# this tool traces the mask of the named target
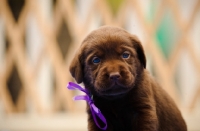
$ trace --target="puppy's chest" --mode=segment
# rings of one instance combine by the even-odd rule
[[[119,110],[113,109],[109,111],[106,111],[106,118],[108,123],[108,127],[110,125],[113,129],[115,131],[127,131],[134,130],[134,128],[136,125],[137,119],[136,121],[137,115],[137,113],[133,110],[135,109],[129,108],[124,107],[124,109]]]

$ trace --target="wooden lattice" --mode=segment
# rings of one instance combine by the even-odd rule
[[[145,14],[140,2],[137,0],[125,0],[120,7],[118,14],[114,15],[105,0],[96,0],[92,1],[91,5],[84,21],[80,20],[73,1],[69,0],[57,0],[52,13],[52,20],[47,19],[47,18],[36,0],[26,0],[17,21],[14,18],[7,0],[0,0],[0,18],[4,21],[5,29],[5,33],[9,42],[9,46],[5,54],[4,60],[2,64],[2,68],[0,74],[0,98],[7,113],[23,111],[26,109],[25,99],[27,99],[38,113],[43,113],[47,111],[57,111],[62,105],[68,111],[75,111],[77,107],[74,104],[71,99],[73,94],[65,88],[68,81],[71,81],[72,79],[68,71],[69,64],[77,48],[86,34],[90,31],[91,27],[90,25],[96,14],[99,14],[102,23],[106,25],[114,25],[123,27],[126,23],[125,14],[129,11],[135,12],[140,23],[143,29],[147,35],[144,41],[144,47],[147,53],[151,55],[154,63],[157,74],[161,78],[161,83],[166,91],[170,94],[177,103],[181,103],[181,100],[175,84],[173,78],[175,74],[177,64],[183,50],[187,50],[191,60],[193,63],[198,75],[198,80],[200,77],[200,60],[195,50],[190,37],[188,33],[194,24],[194,20],[198,13],[200,8],[200,1],[198,0],[191,14],[190,18],[184,19],[181,13],[180,8],[177,2],[173,0],[162,0],[159,8],[155,15],[153,22],[149,23],[144,19]],[[168,60],[165,59],[154,38],[155,32],[159,25],[166,8],[172,11],[174,20],[177,27],[181,32],[179,39]],[[46,57],[49,59],[55,74],[56,87],[53,95],[53,105],[48,109],[44,107],[39,94],[40,90],[37,89],[36,78],[37,80],[37,73],[42,62]],[[24,38],[26,25],[26,23],[30,13],[35,19],[44,40],[44,45],[39,53],[40,57],[38,58],[35,66],[33,66],[27,56],[24,44],[25,44]],[[14,104],[7,86],[7,82],[12,71],[14,64],[18,71],[23,87],[19,94],[16,104]],[[60,28],[62,28],[63,20],[71,35],[72,39],[68,44],[70,45],[63,57],[56,37],[59,33]],[[198,83],[198,89],[194,90],[195,94],[188,106],[193,109],[200,94],[200,83]],[[133,10],[127,10],[127,8],[131,9]]]

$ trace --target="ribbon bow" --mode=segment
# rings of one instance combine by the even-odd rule
[[[107,129],[107,123],[105,118],[99,109],[95,106],[93,101],[92,98],[92,97],[88,91],[77,84],[73,83],[74,82],[69,82],[67,86],[68,89],[71,90],[75,90],[77,89],[85,93],[86,93],[86,95],[82,95],[76,96],[75,95],[74,100],[83,100],[87,101],[90,107],[91,112],[94,120],[96,124],[100,129],[105,130]],[[97,117],[106,125],[103,127],[100,126],[97,120]]]

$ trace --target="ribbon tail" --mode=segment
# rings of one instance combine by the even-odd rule
[[[72,90],[76,90],[77,89],[82,90],[83,88],[77,84],[73,83],[74,82],[69,82],[67,86],[68,89]]]
[[[107,129],[107,122],[105,118],[99,109],[93,104],[91,104],[90,107],[92,114],[94,120],[96,124],[100,129],[105,130]],[[102,122],[103,124],[104,122],[104,126],[102,128],[98,122],[96,117],[98,117]]]
[[[84,100],[88,101],[88,96],[84,95],[80,95],[76,96],[72,99],[77,100]]]
[[[83,92],[84,92],[89,95],[88,91],[80,86],[81,85],[76,84],[72,82],[69,82],[67,86],[68,89],[71,90],[79,90]]]

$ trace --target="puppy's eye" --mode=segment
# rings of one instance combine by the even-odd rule
[[[100,63],[101,59],[100,61],[100,58],[96,57],[95,56],[92,60],[93,63],[96,64]]]
[[[130,57],[130,53],[127,51],[125,51],[122,55],[122,57],[126,59]]]

